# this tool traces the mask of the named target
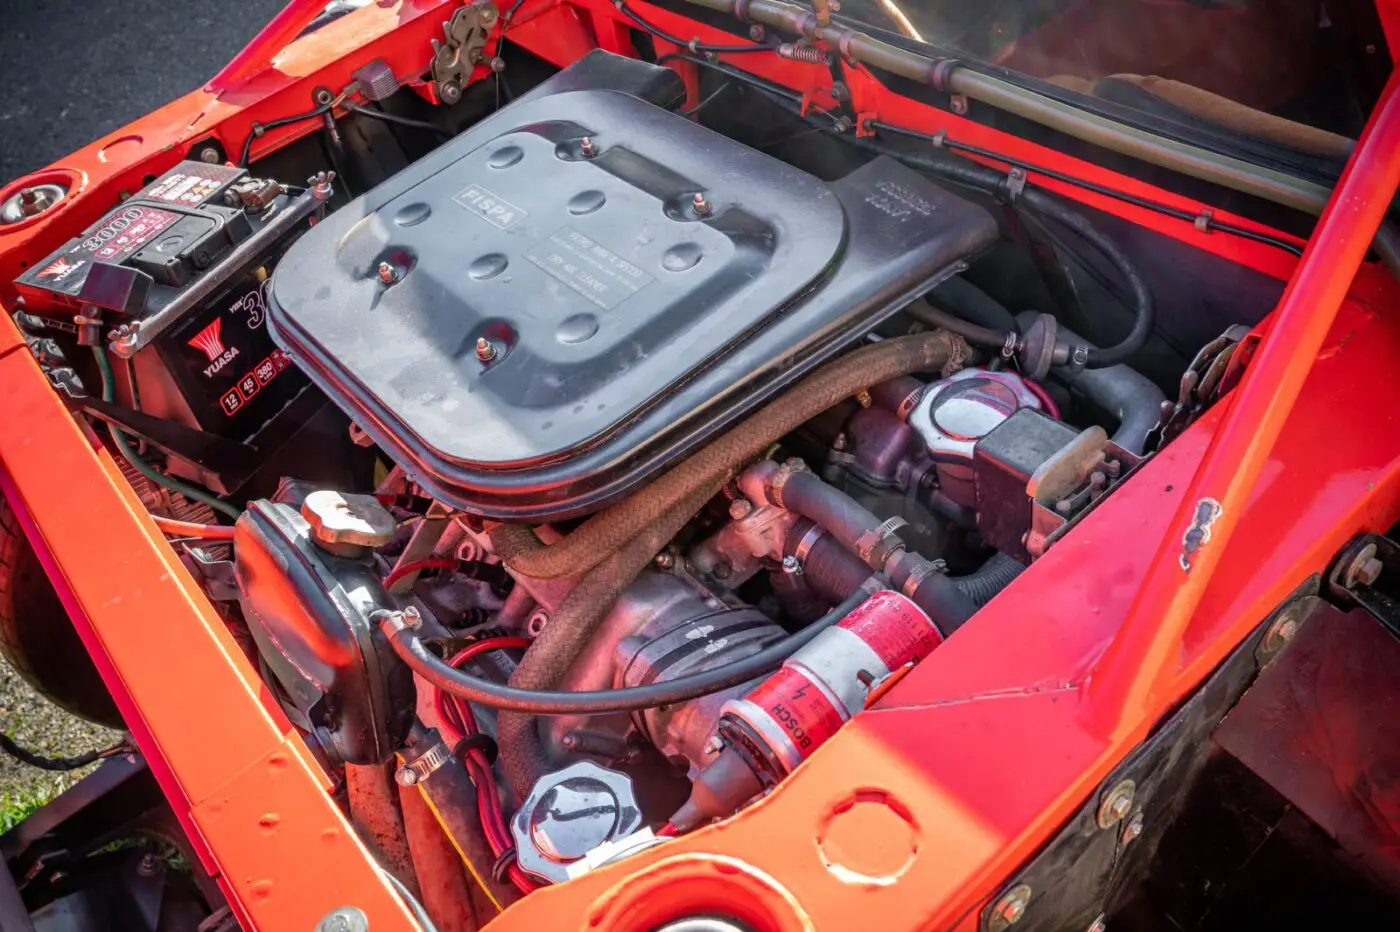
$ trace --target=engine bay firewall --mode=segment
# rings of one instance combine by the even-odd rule
[[[516,519],[573,516],[604,505],[872,327],[997,235],[990,214],[883,157],[830,184],[628,94],[588,89],[533,97],[503,110],[334,214],[295,243],[275,272],[269,305],[274,335],[290,355],[418,481],[448,503],[495,517]]]

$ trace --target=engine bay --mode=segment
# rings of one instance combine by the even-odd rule
[[[559,71],[522,52],[502,72],[534,79],[496,106],[487,81],[429,107],[410,90],[360,77],[339,98],[360,94],[400,121],[362,117],[356,142],[335,125],[254,160],[181,161],[19,278],[20,320],[52,380],[142,478],[182,556],[353,816],[377,767],[422,793],[495,906],[731,816],[767,794],[1052,549],[1234,383],[1248,329],[1272,307],[1279,283],[1131,224],[913,138],[838,136],[815,129],[806,103],[702,64],[700,92],[744,97],[726,109],[692,105],[674,69],[597,50]]]

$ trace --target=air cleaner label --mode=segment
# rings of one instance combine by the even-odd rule
[[[454,196],[454,201],[476,215],[503,230],[512,227],[528,216],[527,212],[480,186],[472,184]]]
[[[588,237],[565,226],[531,248],[524,254],[530,262],[598,306],[610,310],[654,281],[652,277],[637,266],[623,259]]]

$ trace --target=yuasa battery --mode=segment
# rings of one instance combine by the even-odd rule
[[[114,208],[76,238],[24,272],[14,283],[26,312],[42,320],[47,330],[74,333],[73,317],[81,311],[84,283],[98,264],[121,265],[149,275],[152,283],[138,306],[103,310],[103,330],[151,321],[168,308],[180,309],[181,297],[194,288],[206,295],[173,318],[162,316],[160,335],[133,355],[145,412],[257,447],[277,445],[295,425],[277,423],[280,414],[309,387],[306,379],[273,344],[266,330],[266,289],[272,267],[293,238],[309,226],[308,219],[291,226],[286,233],[250,253],[239,245],[252,242],[293,201],[278,186],[250,178],[245,168],[188,161],[175,166]],[[172,401],[169,383],[180,397]]]

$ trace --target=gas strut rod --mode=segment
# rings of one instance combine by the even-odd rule
[[[1273,322],[1236,389],[1187,490],[1186,497],[1156,555],[1119,631],[1097,663],[1088,685],[1089,727],[1106,738],[1121,738],[1149,726],[1148,714],[1162,703],[1180,669],[1181,645],[1186,631],[1259,478],[1400,181],[1400,75],[1392,75],[1274,313]],[[1209,536],[1195,535],[1196,545],[1188,555],[1183,549],[1188,533],[1209,521]]]

